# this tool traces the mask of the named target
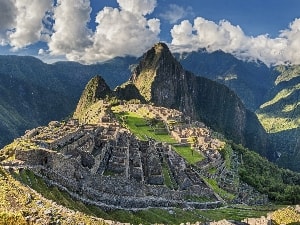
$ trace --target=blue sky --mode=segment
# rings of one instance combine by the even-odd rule
[[[209,51],[222,50],[245,60],[261,60],[269,65],[289,62],[300,65],[300,57],[296,54],[300,48],[300,5],[300,0],[294,0],[189,0],[185,1],[179,0],[172,1],[166,0],[20,0],[0,0],[0,54],[14,54],[38,56],[46,61],[67,60],[78,61],[84,63],[97,63],[118,56],[132,55],[139,56],[156,42],[161,41],[168,43],[173,52],[194,51],[200,48],[205,48]]]

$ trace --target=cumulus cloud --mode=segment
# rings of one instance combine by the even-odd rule
[[[7,33],[8,35],[7,31],[15,27],[15,18],[17,14],[17,7],[16,9],[14,0],[8,0],[4,1],[0,1],[0,45],[7,45],[8,43],[8,38]]]
[[[158,36],[160,32],[160,21],[157,19],[146,19],[144,15],[151,13],[156,5],[156,1],[152,0],[137,0],[133,1],[117,0],[120,5],[120,9],[116,8],[106,7],[97,14],[96,19],[97,26],[94,33],[87,29],[87,24],[90,18],[90,14],[89,1],[80,1],[82,6],[75,7],[78,0],[67,0],[73,2],[73,4],[61,4],[55,9],[54,20],[55,18],[54,33],[49,44],[50,53],[54,55],[65,54],[68,59],[88,63],[93,63],[106,60],[118,56],[123,56],[127,55],[136,56],[140,56],[144,51],[155,43],[159,41]]]
[[[300,19],[296,19],[290,24],[288,29],[282,31],[280,35],[280,39],[285,40],[285,47],[280,53],[285,56],[285,60],[288,60],[296,64],[300,64],[300,57],[299,53],[300,49]]]
[[[201,48],[205,48],[210,52],[218,50],[233,54],[237,57],[246,60],[262,60],[266,65],[276,64],[280,64],[288,62],[296,64],[300,64],[300,55],[296,53],[300,51],[300,19],[296,19],[290,24],[288,29],[282,31],[278,38],[270,38],[267,34],[263,35],[259,35],[255,37],[251,36],[247,36],[239,26],[233,26],[230,22],[223,20],[218,23],[199,17],[195,19],[193,24],[186,20],[177,25],[174,25],[171,31],[172,39],[172,44],[174,51],[181,52],[195,51]]]
[[[139,15],[146,15],[152,13],[156,6],[156,0],[117,0],[118,4],[119,3],[121,10],[130,12],[131,13]]]
[[[49,51],[54,55],[58,55],[63,54],[70,55],[75,54],[83,51],[92,44],[92,31],[87,28],[87,25],[90,20],[91,7],[90,6],[90,1],[86,0],[58,0],[57,5],[54,10],[53,20],[55,21],[53,27],[53,33],[49,42]]]
[[[43,19],[45,16],[46,11],[50,10],[52,6],[52,1],[46,0],[15,0],[12,8],[16,9],[15,14],[11,15],[16,15],[13,28],[8,36],[8,43],[16,49],[22,48],[36,42],[40,40],[44,29],[43,23]]]
[[[99,11],[95,19],[96,25],[94,30],[89,29],[91,11],[90,0],[0,0],[0,45],[9,45],[15,50],[25,47],[40,41],[46,42],[47,46],[39,51],[39,55],[44,57],[57,58],[65,57],[69,60],[78,61],[85,63],[93,63],[103,61],[118,56],[140,56],[155,43],[160,41],[160,20],[150,16],[157,4],[157,0],[117,0],[119,8],[106,7]],[[296,19],[289,24],[288,28],[280,32],[278,37],[272,38],[266,34],[255,36],[247,36],[239,25],[234,25],[224,19],[217,23],[198,17],[192,22],[185,20],[173,26],[171,33],[172,37],[171,48],[174,52],[193,51],[204,48],[210,51],[222,50],[244,60],[260,60],[268,65],[285,63],[300,64],[300,19]],[[160,16],[172,24],[192,14],[192,9],[184,8],[171,3],[168,10]]]
[[[179,20],[184,18],[190,15],[194,15],[193,10],[191,7],[184,8],[184,7],[179,6],[175,4],[170,4],[169,7],[169,9],[165,12],[159,15],[162,17],[162,18],[168,21],[169,21],[170,24],[174,24],[179,21]]]
[[[155,43],[159,41],[158,35],[160,31],[159,27],[160,23],[158,19],[152,19],[148,20],[144,17],[133,14],[129,12],[111,8],[106,8],[98,14],[96,21],[98,24],[94,38],[94,42],[92,47],[88,48],[82,58],[84,61],[91,62],[99,60],[102,61],[117,56],[126,56],[124,55],[140,56],[144,51]]]

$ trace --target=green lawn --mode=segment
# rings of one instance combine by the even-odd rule
[[[173,149],[180,155],[187,160],[190,164],[194,164],[203,160],[204,158],[204,156],[200,153],[196,151],[191,149],[191,147],[187,146],[186,147],[180,146],[173,146]]]
[[[127,126],[131,131],[133,133],[141,140],[147,140],[147,136],[148,137],[155,139],[156,141],[163,142],[171,144],[177,144],[176,140],[173,138],[168,134],[155,134],[155,133],[152,128],[148,125],[146,119],[144,118],[140,115],[136,113],[130,112],[127,112],[123,113],[115,113],[116,115],[120,120],[126,122],[123,125]],[[185,159],[186,159],[188,163],[193,164],[194,164],[204,159],[203,155],[198,152],[192,150],[189,146],[183,147],[174,146],[173,149],[180,155]]]
[[[230,201],[234,199],[235,197],[234,195],[230,193],[219,187],[216,180],[208,178],[204,178],[203,176],[203,178],[209,185],[214,191],[215,192],[219,195],[224,199]]]
[[[170,135],[166,134],[155,134],[155,133],[151,127],[147,125],[147,121],[142,117],[136,113],[128,112],[126,113],[122,116],[126,118],[126,123],[131,131],[140,139],[142,140],[146,140],[148,139],[145,137],[150,137],[158,141],[162,142],[171,143],[169,144],[176,143],[176,142]]]
[[[262,216],[266,216],[267,212],[267,211],[262,210],[258,209],[246,209],[238,208],[240,209],[234,208],[219,208],[221,209],[209,210],[204,210],[200,212],[204,217],[210,220],[213,220],[218,221],[223,219],[240,221],[246,218],[258,218]]]

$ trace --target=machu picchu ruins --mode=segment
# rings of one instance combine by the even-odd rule
[[[220,186],[237,196],[230,201],[253,203],[266,201],[266,198],[240,182],[237,175],[237,171],[231,171],[226,167],[220,151],[225,146],[224,142],[213,136],[212,131],[202,123],[193,121],[177,110],[145,104],[130,104],[122,102],[115,107],[104,101],[100,102],[101,109],[93,109],[79,120],[72,118],[66,121],[52,121],[46,126],[33,129],[28,131],[20,138],[16,139],[12,146],[14,153],[14,158],[1,161],[1,165],[8,170],[20,170],[29,169],[39,176],[46,180],[49,185],[54,185],[67,192],[74,198],[86,203],[98,206],[106,210],[113,209],[138,210],[149,208],[170,208],[174,207],[206,209],[219,207],[228,200],[221,197],[211,188],[206,179],[214,178],[218,181]],[[162,129],[173,138],[175,143],[159,142],[150,137],[145,137],[145,140],[139,140],[124,124],[125,117],[115,115],[122,115],[128,112],[136,113],[144,117],[148,124],[149,129],[153,129],[151,120],[161,121]],[[204,158],[193,166],[174,150],[174,145],[183,146],[190,146],[191,155],[195,151]],[[233,154],[232,164],[237,167],[238,161]],[[190,137],[196,137],[191,141]],[[213,167],[215,171],[211,173]]]

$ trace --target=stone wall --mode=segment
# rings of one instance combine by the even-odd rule
[[[167,144],[162,144],[150,139],[146,141],[139,140],[132,134],[113,120],[105,121],[105,123],[96,125],[78,125],[76,121],[61,123],[55,122],[49,127],[39,128],[38,132],[34,131],[27,133],[32,135],[32,139],[36,144],[47,143],[40,149],[28,150],[20,149],[16,150],[16,159],[22,161],[37,174],[44,177],[48,182],[68,191],[73,196],[84,201],[101,206],[106,209],[111,208],[118,208],[131,209],[153,207],[211,208],[219,207],[221,203],[216,195],[203,181],[199,172],[195,170]],[[200,170],[205,171],[214,165],[217,169],[219,177],[231,177],[226,173],[224,161],[219,153],[210,147],[201,152],[206,158],[197,165]],[[151,107],[151,114],[163,115],[166,119],[175,118],[180,119],[182,115],[167,109],[158,109]],[[164,174],[166,170],[173,184],[171,188],[167,186]],[[132,106],[134,110],[139,110],[141,106]],[[204,203],[196,199],[204,199],[209,202]],[[188,131],[197,132],[201,130],[192,129]],[[212,143],[213,139],[205,140],[207,142]]]

